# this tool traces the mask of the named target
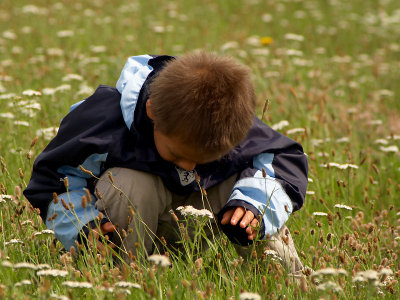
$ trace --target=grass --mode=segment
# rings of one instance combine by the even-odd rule
[[[242,291],[256,292],[266,298],[383,298],[399,298],[400,252],[399,230],[400,162],[399,156],[400,110],[400,45],[398,39],[400,32],[400,4],[395,0],[365,1],[324,0],[302,1],[188,1],[56,1],[37,0],[34,5],[24,0],[3,0],[0,5],[0,118],[1,194],[14,196],[1,202],[0,219],[0,296],[22,298],[49,298],[53,294],[76,298],[191,298],[236,299]],[[20,193],[28,181],[34,159],[49,141],[39,130],[47,128],[57,128],[70,105],[85,98],[100,84],[114,85],[127,57],[144,53],[177,55],[197,49],[206,49],[233,56],[250,66],[253,72],[259,101],[258,112],[260,116],[266,98],[271,102],[263,121],[272,126],[285,119],[290,124],[277,130],[302,143],[309,158],[310,176],[309,192],[304,207],[289,218],[288,224],[304,263],[316,270],[328,267],[343,268],[348,275],[321,277],[320,283],[310,279],[308,290],[289,283],[287,275],[278,264],[265,257],[248,261],[240,259],[232,245],[220,238],[215,241],[215,247],[200,255],[189,251],[195,246],[184,240],[186,251],[171,257],[172,267],[163,269],[144,262],[118,268],[113,261],[88,254],[75,258],[47,233],[37,234],[45,228],[38,216]],[[390,268],[393,273],[379,287],[353,282],[358,271],[383,269]],[[48,264],[50,269],[65,269],[69,273],[64,277],[38,276],[38,264]],[[93,288],[75,288],[64,285],[67,280],[89,282]],[[120,281],[140,284],[140,288],[123,289],[114,285]],[[327,163],[355,164],[357,168],[341,169]],[[26,90],[42,91],[42,96],[23,95]],[[329,280],[342,287],[336,293],[333,285],[322,285]],[[19,262],[30,262],[36,267],[19,268]],[[262,37],[271,37],[273,43],[261,45]],[[336,208],[335,204],[344,204],[352,209]],[[81,75],[71,79],[67,74]],[[30,146],[37,135],[37,144]],[[320,217],[313,212],[327,213]]]

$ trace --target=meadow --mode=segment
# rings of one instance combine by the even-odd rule
[[[0,9],[0,297],[22,299],[38,298],[43,299],[241,299],[398,299],[400,291],[400,35],[400,2],[396,0],[198,0],[129,0],[74,0],[51,1],[1,0]],[[128,56],[148,53],[177,55],[203,49],[235,57],[251,68],[258,97],[257,113],[271,127],[301,143],[309,159],[309,183],[305,206],[292,215],[287,223],[303,263],[314,270],[300,286],[292,282],[284,269],[274,257],[253,251],[253,257],[241,258],[224,236],[216,237],[207,251],[197,252],[198,242],[182,238],[182,252],[170,254],[167,267],[144,261],[127,264],[109,257],[66,251],[45,227],[38,214],[21,194],[29,179],[34,160],[56,133],[61,120],[71,105],[89,96],[99,84],[114,85]],[[209,221],[201,217],[195,220],[199,236]],[[268,99],[268,111],[261,113]]]

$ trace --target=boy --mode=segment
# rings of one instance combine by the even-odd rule
[[[256,237],[256,227],[260,228],[260,234],[285,260],[291,272],[299,271],[302,267],[288,231],[284,225],[291,213],[303,205],[307,184],[307,160],[300,145],[274,131],[254,116],[255,95],[249,70],[233,59],[202,52],[179,57],[143,55],[129,58],[115,87],[100,86],[92,96],[72,106],[70,112],[62,121],[57,135],[35,161],[31,179],[24,194],[34,207],[39,208],[41,217],[67,249],[84,240],[91,228],[97,238],[100,232],[93,222],[101,210],[104,215],[99,227],[104,235],[117,231],[126,250],[134,252],[140,240],[149,254],[153,249],[154,234],[168,236],[172,221],[170,210],[182,205],[191,205],[197,208],[203,208],[196,176],[207,192],[211,207],[206,207],[214,212],[224,232],[232,242],[248,246]],[[93,241],[91,236],[88,241],[90,247]],[[102,245],[97,243],[101,251]]]

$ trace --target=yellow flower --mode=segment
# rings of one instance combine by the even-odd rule
[[[263,46],[271,44],[273,41],[272,37],[268,36],[264,36],[266,37],[262,37],[260,41]]]

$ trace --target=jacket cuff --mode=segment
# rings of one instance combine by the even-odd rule
[[[82,227],[78,234],[77,238],[77,242],[80,244],[85,246],[85,248],[89,248],[87,243],[89,236],[90,230],[98,227],[110,221],[108,218],[105,217],[100,220],[100,222],[96,220],[97,219],[91,221]],[[112,232],[111,232],[106,234],[109,238],[111,241],[113,234]]]
[[[251,245],[254,241],[248,239],[248,235],[245,228],[240,227],[240,221],[234,226],[229,223],[224,225],[220,223],[224,214],[224,213],[233,207],[242,207],[250,211],[254,214],[255,218],[257,218],[261,221],[261,225],[259,231],[262,239],[265,231],[264,226],[262,219],[258,217],[261,216],[260,211],[255,207],[247,202],[243,200],[234,200],[229,201],[222,209],[217,215],[218,223],[225,234],[232,243],[238,244],[244,246]]]

